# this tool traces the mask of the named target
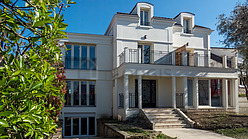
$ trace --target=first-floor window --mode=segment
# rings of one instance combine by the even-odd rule
[[[70,116],[64,118],[64,124],[63,129],[64,127],[63,133],[64,131],[64,137],[73,137],[84,136],[95,135],[95,131],[96,125],[95,127],[96,122],[95,121],[95,117],[93,116],[74,116],[68,117]]]
[[[67,93],[65,95],[65,106],[95,106],[95,81],[66,81],[67,85]]]

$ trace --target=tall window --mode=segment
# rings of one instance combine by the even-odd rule
[[[141,62],[145,64],[149,64],[151,61],[151,52],[150,45],[138,45],[138,48],[141,48]]]
[[[65,56],[66,56],[65,61],[65,68],[68,69],[75,69],[92,70],[96,70],[96,61],[95,46],[91,46],[77,45],[67,45],[67,49]]]
[[[78,137],[95,135],[96,124],[94,114],[93,116],[89,116],[80,114],[80,116],[78,115],[69,116],[67,114],[64,119],[63,134],[64,137]]]
[[[150,25],[148,21],[148,11],[140,11],[140,25],[149,26]]]
[[[184,19],[183,21],[183,25],[184,33],[191,33],[189,27],[189,20],[188,19]]]
[[[66,92],[65,97],[66,103],[65,101],[65,106],[95,106],[95,82],[93,81],[66,81],[67,83],[67,94]]]

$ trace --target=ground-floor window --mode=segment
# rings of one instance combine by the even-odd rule
[[[211,105],[214,106],[222,106],[222,80],[220,79],[212,79],[211,82]]]
[[[88,136],[92,136],[96,135],[96,120],[94,116],[66,116],[64,117],[63,130],[63,136],[66,137],[77,137]]]
[[[65,106],[95,106],[95,81],[68,81],[68,80],[66,81],[67,85],[67,93],[65,95]]]
[[[198,80],[198,84],[199,98],[199,105],[209,105],[209,80]]]

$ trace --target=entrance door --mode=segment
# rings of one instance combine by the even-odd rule
[[[156,107],[156,80],[142,80],[142,106],[143,108]],[[138,80],[135,81],[136,94],[138,94]]]

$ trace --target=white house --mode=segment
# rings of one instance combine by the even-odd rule
[[[119,120],[125,120],[133,116],[143,109],[148,108],[180,108],[185,110],[190,109],[199,109],[203,108],[232,110],[238,112],[238,85],[237,58],[233,56],[231,67],[227,66],[227,58],[223,57],[223,62],[221,67],[212,67],[211,60],[210,35],[213,30],[195,24],[195,14],[186,12],[180,13],[173,18],[158,17],[154,15],[154,5],[146,2],[141,2],[136,4],[130,13],[116,13],[113,17],[111,22],[104,35],[97,35],[73,33],[68,33],[68,39],[59,41],[67,45],[68,49],[63,58],[65,62],[67,86],[68,92],[65,97],[65,106],[62,110],[61,119],[63,119],[63,137],[70,137],[94,136],[97,132],[97,126],[96,119],[112,117]]]

